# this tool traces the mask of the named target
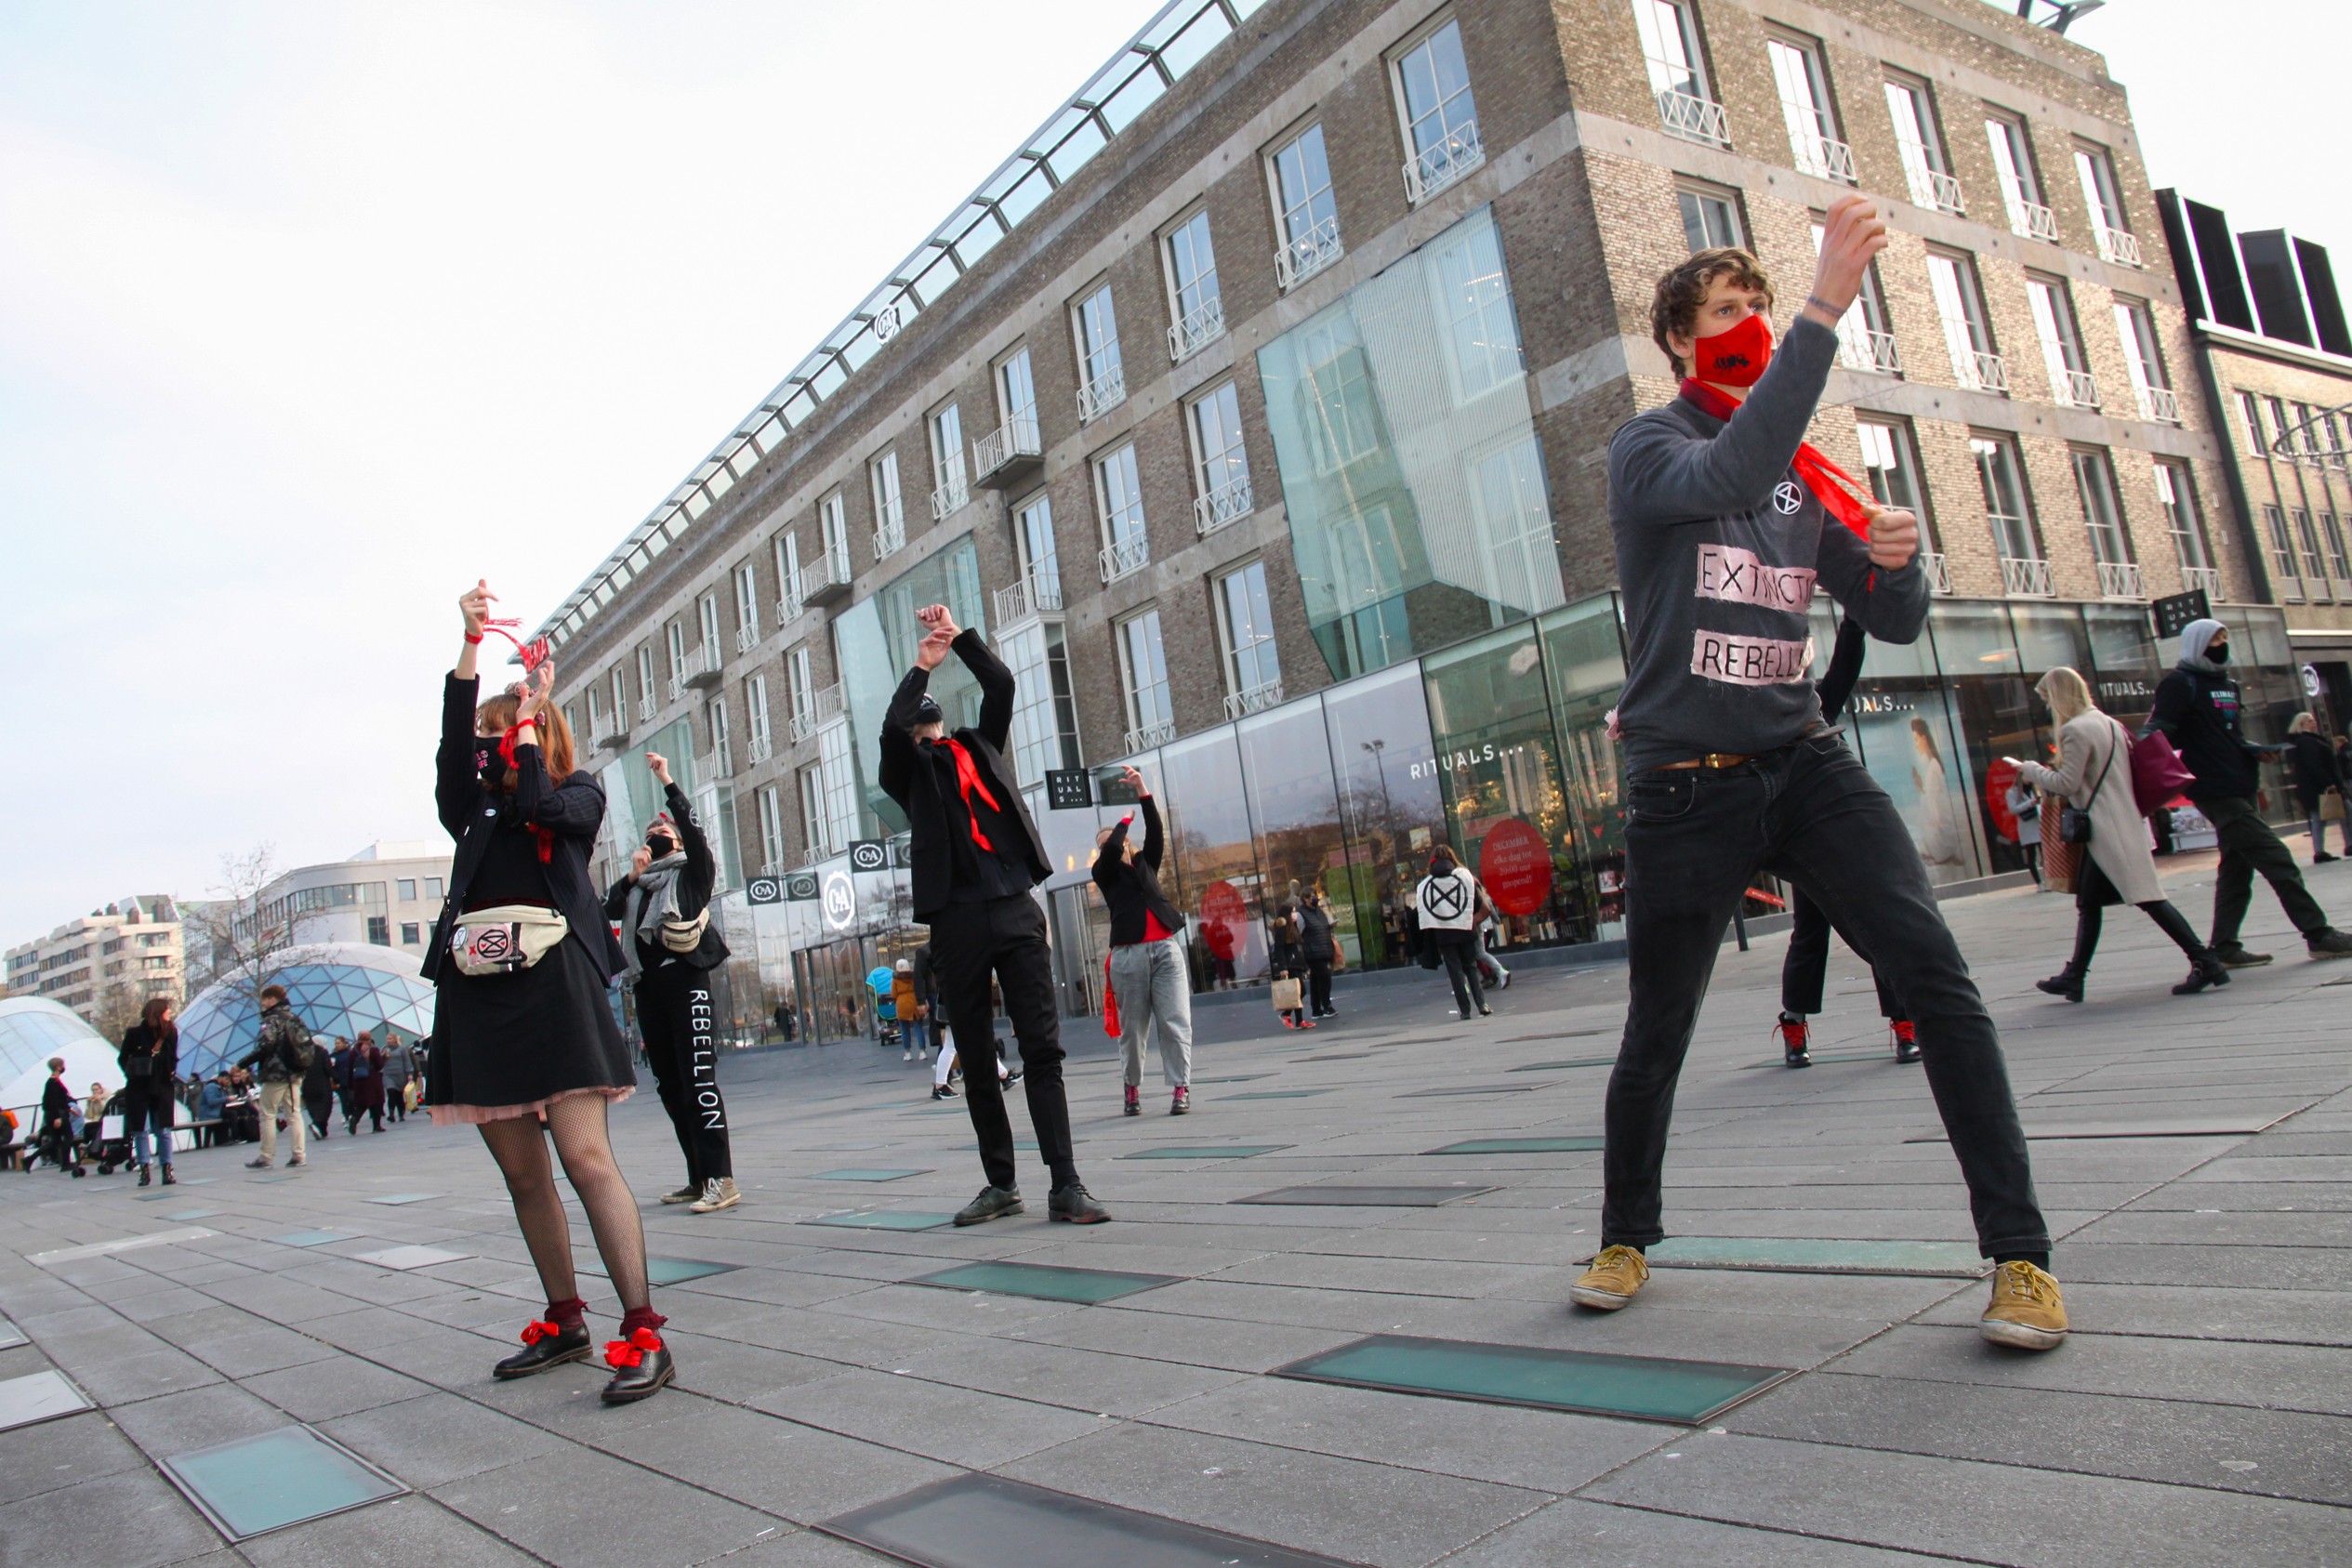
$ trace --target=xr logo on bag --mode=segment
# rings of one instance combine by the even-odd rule
[[[1459,879],[1450,878],[1444,881],[1432,880],[1427,885],[1423,897],[1424,915],[1431,919],[1452,920],[1465,913],[1468,906],[1468,891]]]

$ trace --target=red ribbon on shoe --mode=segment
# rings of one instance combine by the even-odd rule
[[[1800,480],[1827,510],[1856,534],[1868,540],[1870,514],[1878,503],[1856,498],[1868,494],[1868,487],[1841,468],[1808,441],[1798,448],[1791,465]],[[1728,423],[1740,405],[1706,383],[1685,378],[1680,385],[1679,395],[1711,416]]]
[[[520,1337],[522,1343],[527,1347],[535,1345],[540,1340],[557,1337],[562,1332],[559,1324],[545,1321],[534,1321],[526,1324]]]
[[[663,1342],[654,1330],[641,1327],[626,1338],[608,1342],[605,1351],[605,1358],[609,1365],[618,1369],[633,1369],[641,1366],[646,1354],[663,1350]]]

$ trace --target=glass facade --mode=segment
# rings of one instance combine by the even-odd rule
[[[361,944],[307,944],[284,955],[288,961],[269,970],[264,981],[286,986],[290,1006],[315,1038],[331,1045],[333,1037],[355,1038],[362,1030],[373,1032],[381,1045],[388,1027],[412,1041],[430,1033],[435,994],[419,974],[416,960],[390,950]],[[239,1060],[254,1048],[258,1009],[252,995],[243,988],[219,984],[191,1001],[178,1019],[180,1074],[192,1080],[210,1075]]]
[[[1490,214],[1481,208],[1259,352],[1258,362],[1310,629],[1334,678],[1345,679],[1553,608],[1564,600],[1546,485],[1500,240]]]
[[[884,715],[922,637],[915,612],[934,602],[947,605],[959,626],[986,632],[976,548],[968,534],[842,612],[833,623],[837,659],[850,730],[838,769],[832,749],[826,749],[827,794],[849,796],[857,824],[853,837],[877,837],[877,823],[892,834],[905,829],[903,812],[881,791],[879,783],[879,737]],[[952,729],[978,721],[979,690],[960,660],[951,657],[934,670],[930,685]],[[849,826],[839,809],[830,810],[836,829]]]

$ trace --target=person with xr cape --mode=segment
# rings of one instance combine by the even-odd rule
[[[1627,617],[1630,668],[1618,712],[1628,779],[1626,926],[1631,990],[1624,1038],[1606,1094],[1602,1249],[1569,1293],[1579,1306],[1624,1309],[1650,1277],[1643,1250],[1663,1240],[1661,1170],[1677,1081],[1724,929],[1758,870],[1804,887],[1836,925],[1870,932],[1870,953],[1915,1022],[1926,1076],[1968,1189],[1980,1248],[1997,1266],[1979,1333],[2001,1345],[2049,1350],[2068,1328],[2023,1134],[1995,1029],[1934,899],[1923,861],[1891,799],[1824,719],[1810,677],[1809,604],[1818,582],[1877,639],[1908,644],[1923,629],[1929,599],[1915,515],[1857,500],[1842,473],[1804,439],[1837,355],[1837,331],[1887,232],[1869,198],[1849,194],[1830,207],[1813,287],[1776,353],[1770,282],[1753,256],[1737,248],[1703,249],[1660,277],[1652,309],[1653,336],[1683,379],[1678,397],[1620,426],[1609,446],[1609,505]]]
[[[1030,890],[1050,874],[1050,863],[1002,753],[1009,742],[1017,682],[976,630],[959,630],[945,604],[932,604],[916,613],[925,635],[886,712],[880,737],[879,783],[909,818],[913,916],[930,928],[939,987],[955,1039],[968,1063],[965,1098],[988,1183],[955,1218],[957,1225],[971,1225],[1025,1211],[1016,1179],[1012,1134],[1001,1089],[988,1065],[995,1033],[990,978],[1001,990],[1024,1064],[1026,1100],[1039,1152],[1052,1175],[1048,1211],[1054,1221],[1099,1224],[1111,1217],[1089,1193],[1077,1174],[1062,1068],[1058,1007],[1043,911]],[[930,677],[953,651],[981,687],[979,724],[948,731],[943,708],[929,691]]]

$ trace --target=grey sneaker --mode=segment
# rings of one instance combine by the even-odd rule
[[[691,1204],[702,1197],[702,1190],[692,1183],[662,1195],[660,1202],[665,1205]]]
[[[715,1178],[707,1180],[700,1198],[691,1206],[690,1213],[706,1214],[733,1206],[741,1201],[741,1194],[733,1178]]]
[[[998,1188],[992,1185],[983,1188],[973,1200],[954,1216],[954,1223],[959,1227],[979,1224],[998,1218],[1025,1213],[1025,1206],[1017,1189]]]
[[[2324,928],[2307,940],[2307,951],[2313,959],[2328,959],[2352,956],[2352,935],[2332,928]]]

